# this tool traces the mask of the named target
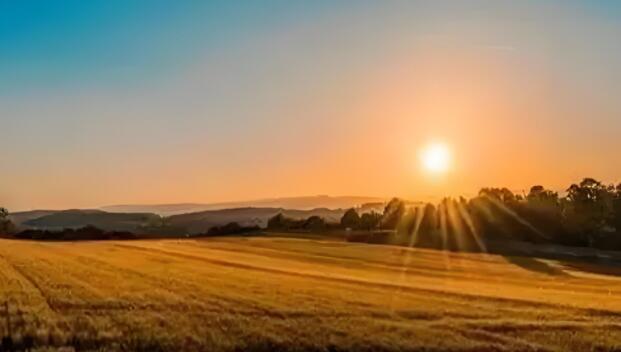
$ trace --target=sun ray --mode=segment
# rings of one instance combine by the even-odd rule
[[[445,269],[450,270],[451,266],[448,250],[449,250],[448,245],[447,222],[446,211],[445,207],[442,203],[438,206],[438,210],[440,217],[439,216],[440,224],[440,232],[442,244],[442,250],[444,259]]]
[[[516,212],[509,208],[499,200],[492,197],[487,197],[490,201],[506,214],[510,216],[521,224],[525,226],[543,238],[547,239],[551,238],[549,236],[535,227],[516,213]]]
[[[490,223],[495,224],[498,220],[497,216],[493,213],[492,209],[488,203],[474,202],[473,201],[473,206],[482,213],[484,218]],[[506,227],[504,226],[498,226],[499,231],[500,231],[505,234],[509,233]],[[487,197],[483,199],[488,199],[488,197]]]
[[[485,244],[479,235],[477,230],[472,219],[472,218],[463,204],[459,203],[457,206],[460,215],[466,225],[470,231],[475,241],[478,246],[483,252],[487,253],[487,249]]]
[[[416,212],[415,225],[413,229],[411,234],[409,234],[408,249],[406,249],[406,252],[401,263],[401,268],[399,278],[398,280],[399,284],[397,288],[393,292],[391,299],[391,311],[394,312],[394,296],[401,291],[401,284],[406,280],[407,273],[412,256],[412,252],[411,248],[413,248],[416,242],[418,236],[418,232],[420,228],[422,221],[424,213],[422,208],[417,207]]]
[[[448,204],[447,209],[449,222],[453,230],[452,233],[455,238],[457,246],[459,251],[467,251],[469,246],[468,243],[461,218],[457,210],[456,201],[451,199],[447,201]]]

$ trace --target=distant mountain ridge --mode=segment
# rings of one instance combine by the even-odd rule
[[[235,222],[243,226],[256,226],[265,227],[269,218],[281,213],[285,216],[294,219],[303,219],[313,216],[319,216],[330,222],[338,222],[348,208],[355,207],[362,213],[371,211],[382,212],[384,205],[383,199],[368,197],[337,197],[320,196],[316,197],[298,197],[255,201],[261,204],[289,204],[303,209],[274,206],[237,206],[241,203],[194,204],[148,205],[131,205],[104,207],[106,209],[114,208],[118,211],[109,211],[97,209],[39,210],[12,213],[10,217],[19,229],[59,230],[67,228],[75,229],[91,225],[107,231],[127,231],[148,234],[156,234],[165,233],[179,235],[205,233],[212,227]],[[316,204],[327,204],[333,207],[309,207]],[[210,208],[207,210],[194,211],[192,210]],[[148,209],[157,211],[144,211]]]
[[[59,210],[32,210],[30,211],[15,212],[9,214],[9,219],[19,228],[23,227],[24,223],[28,222],[30,220],[36,219],[45,216],[59,212]]]
[[[133,231],[142,226],[151,222],[158,221],[160,217],[152,213],[112,213],[99,210],[81,210],[74,209],[70,210],[58,211],[35,218],[24,221],[19,225],[23,227],[46,229],[51,230],[59,230],[67,228],[79,228],[91,225],[99,228],[103,230],[114,231]]]
[[[386,198],[361,196],[335,196],[319,195],[317,196],[288,197],[235,202],[208,203],[204,204],[196,203],[158,204],[148,205],[150,204],[133,204],[104,206],[99,209],[109,212],[124,213],[128,212],[149,213],[154,213],[159,215],[166,216],[214,210],[241,208],[281,208],[286,209],[309,210],[322,208],[333,209],[345,209],[353,207],[358,207],[368,203],[382,203],[386,201]]]

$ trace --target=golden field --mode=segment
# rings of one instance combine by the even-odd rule
[[[582,263],[482,254],[469,254],[319,240],[272,237],[60,243],[0,240],[0,293],[3,301],[7,301],[14,344],[32,338],[37,349],[89,350],[306,351],[606,351],[621,350],[621,277],[617,268]],[[6,315],[0,307],[2,334],[7,335]]]

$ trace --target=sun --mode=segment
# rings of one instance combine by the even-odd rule
[[[446,144],[442,143],[434,143],[427,145],[420,153],[422,166],[426,171],[436,174],[444,173],[448,171],[450,167],[451,161],[451,155],[450,150]]]

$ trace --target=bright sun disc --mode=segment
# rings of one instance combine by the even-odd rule
[[[451,158],[449,149],[446,145],[438,143],[433,143],[424,148],[421,154],[421,159],[423,167],[428,171],[434,173],[440,173],[445,172],[449,169],[450,163]]]

